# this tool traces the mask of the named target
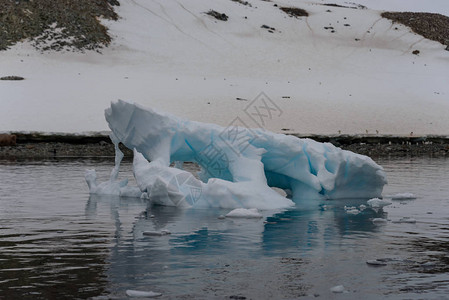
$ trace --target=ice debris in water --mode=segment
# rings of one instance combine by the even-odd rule
[[[262,218],[262,216],[259,212],[257,208],[246,209],[244,208],[237,208],[226,214],[226,217],[231,218]]]
[[[376,218],[372,219],[372,222],[376,225],[383,225],[387,223],[387,220],[382,218]]]
[[[371,208],[375,208],[379,209],[392,204],[390,201],[384,200],[378,198],[375,198],[368,200],[367,203]]]
[[[85,179],[88,185],[91,194],[115,195],[123,197],[142,197],[142,193],[138,187],[127,186],[128,182],[128,179],[118,180],[118,177],[121,160],[122,160],[124,155],[122,151],[118,148],[119,142],[112,133],[110,137],[115,146],[115,166],[112,171],[110,177],[109,181],[104,182],[99,184],[97,182],[97,176],[95,170],[86,170],[85,175]]]
[[[112,132],[111,137],[116,149],[116,163],[108,182],[97,184],[94,170],[87,171],[86,178],[91,194],[109,194],[121,196],[136,196],[143,195],[156,204],[185,207],[257,208],[264,209],[284,208],[315,200],[349,198],[367,198],[380,197],[386,180],[384,170],[370,158],[337,148],[329,143],[323,143],[270,132],[263,129],[252,129],[234,126],[225,127],[186,120],[166,113],[161,113],[119,100],[113,103],[105,112],[105,117]],[[118,172],[123,153],[117,148],[120,142],[134,151],[133,173],[139,189],[127,187],[127,182],[117,180]],[[197,162],[201,168],[198,179],[189,172],[182,170],[182,162]],[[287,192],[291,197],[281,195],[269,187],[276,187]],[[176,167],[170,167],[171,162],[177,162]]]
[[[408,217],[404,217],[396,221],[393,221],[393,223],[408,223],[412,224],[416,223],[416,219]]]
[[[412,193],[398,193],[391,196],[392,201],[393,200],[409,200],[416,199],[416,196]]]
[[[360,213],[361,211],[355,207],[353,206],[344,206],[345,212],[348,214],[356,215]]]
[[[149,298],[158,297],[162,295],[162,293],[160,293],[149,291],[130,290],[129,290],[126,290],[126,295],[129,297],[136,297]]]
[[[171,232],[167,230],[162,230],[160,231],[145,231],[144,230],[143,235],[148,236],[162,236],[171,234]]]
[[[387,264],[386,262],[381,260],[375,259],[373,260],[368,260],[365,262],[369,265],[374,266],[386,266]]]

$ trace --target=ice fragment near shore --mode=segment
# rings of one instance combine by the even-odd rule
[[[416,199],[416,196],[412,193],[398,193],[391,196],[392,201],[393,200],[409,200]]]
[[[380,209],[384,207],[393,204],[389,201],[377,198],[374,198],[369,200],[368,199],[367,203],[371,208],[376,209]]]
[[[262,218],[262,216],[256,208],[248,209],[242,208],[238,208],[233,210],[226,215],[226,217],[231,218]]]
[[[162,293],[160,293],[149,291],[130,290],[126,290],[126,294],[128,297],[132,297],[141,298],[139,297],[147,298],[151,298],[158,297],[162,295]]]
[[[329,290],[332,292],[335,293],[343,293],[345,290],[343,285],[338,285],[333,287]]]
[[[386,182],[384,170],[368,157],[342,150],[328,143],[319,143],[309,139],[299,139],[295,137],[272,133],[262,129],[253,129],[231,126],[224,128],[217,125],[190,121],[122,101],[118,101],[111,104],[104,114],[112,132],[111,136],[116,146],[121,142],[130,149],[134,149],[134,174],[140,191],[155,203],[183,207],[207,207],[272,209],[283,208],[317,199],[366,198],[379,197]],[[122,193],[123,183],[117,180],[114,170],[109,183],[97,185],[91,172],[86,178],[92,193]],[[181,168],[182,162],[197,162],[201,168],[198,179]],[[280,188],[292,195],[291,199],[279,194],[270,187]],[[115,169],[118,169],[121,157],[117,155]],[[171,162],[176,162],[177,168],[170,167]]]

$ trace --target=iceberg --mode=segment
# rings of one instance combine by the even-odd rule
[[[302,139],[292,136],[273,133],[263,129],[256,129],[234,126],[223,127],[216,125],[192,121],[127,102],[118,100],[105,110],[105,117],[111,130],[111,139],[115,146],[116,152],[115,165],[109,181],[97,185],[95,170],[89,170],[85,173],[91,194],[112,194],[124,196],[128,195],[148,198],[155,204],[184,207],[256,208],[261,210],[284,208],[296,205],[307,205],[309,201],[346,198],[360,198],[367,199],[380,197],[387,179],[382,167],[376,164],[371,158],[340,149],[329,143],[320,143],[310,139]],[[123,155],[117,146],[120,142],[134,151],[133,170],[138,189],[127,186],[127,182],[117,180],[120,163]],[[197,177],[183,169],[183,162],[195,162],[202,168]],[[278,193],[279,188],[287,193]]]

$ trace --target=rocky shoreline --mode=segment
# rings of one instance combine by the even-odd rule
[[[12,160],[35,159],[64,158],[89,158],[114,157],[114,148],[107,134],[81,135],[69,135],[65,134],[61,135],[56,134],[50,135],[31,133],[26,134],[18,133],[14,133],[17,137],[17,144],[13,146],[4,146],[0,147],[0,159]],[[348,150],[375,158],[378,157],[449,157],[449,136],[385,136],[351,135],[325,136],[323,135],[294,135],[301,138],[311,138],[320,142],[329,142],[343,149]],[[121,145],[119,146],[124,153],[126,158],[132,158],[132,151]]]

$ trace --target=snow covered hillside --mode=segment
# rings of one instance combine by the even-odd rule
[[[0,53],[0,76],[16,75],[26,78],[21,81],[0,81],[0,131],[82,132],[108,130],[103,111],[113,100],[124,99],[198,121],[215,123],[226,126],[237,119],[247,127],[263,127],[278,132],[329,134],[421,134],[449,134],[449,53],[443,45],[413,33],[406,27],[381,18],[379,10],[366,9],[341,1],[335,2],[347,7],[326,6],[327,1],[274,1],[248,0],[250,5],[244,5],[244,1],[218,0],[120,0],[120,7],[114,7],[120,19],[103,21],[113,39],[111,45],[100,53],[37,52],[26,41]],[[373,2],[376,9],[420,10],[449,14],[449,9],[445,1],[412,1],[394,0],[388,1],[358,0],[360,4],[370,7]],[[291,17],[279,7],[297,7],[308,11],[309,17]],[[228,21],[221,21],[205,13],[211,10],[226,14]],[[254,116],[247,112],[255,108],[268,117]]]

